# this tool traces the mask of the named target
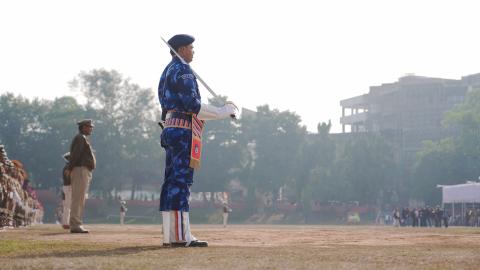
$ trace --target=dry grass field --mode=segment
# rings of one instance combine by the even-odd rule
[[[38,225],[27,228],[0,230],[0,269],[183,269],[187,270],[200,269],[448,269],[480,269],[480,228],[402,228],[363,226],[305,226],[283,225],[233,225],[226,228],[214,225],[193,225],[192,229],[197,238],[209,241],[210,248],[162,248],[161,226],[145,225],[86,225],[92,232],[86,235],[71,234],[61,229],[59,225]]]

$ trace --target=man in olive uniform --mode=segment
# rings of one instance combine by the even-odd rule
[[[65,174],[70,176],[72,192],[72,198],[70,216],[70,233],[88,233],[89,231],[83,228],[82,224],[83,214],[86,196],[90,182],[92,178],[92,173],[96,166],[96,161],[93,150],[88,138],[92,133],[94,127],[92,119],[86,119],[77,123],[79,132],[74,138],[71,144],[70,151],[70,160]]]

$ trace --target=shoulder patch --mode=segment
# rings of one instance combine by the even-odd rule
[[[184,80],[190,79],[191,80],[195,79],[194,75],[192,74],[183,74],[178,77],[182,78]]]

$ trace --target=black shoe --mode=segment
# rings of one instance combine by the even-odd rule
[[[168,244],[166,244],[173,248],[178,247],[208,247],[208,242],[204,241],[196,240],[189,243],[187,242],[175,242]],[[165,247],[165,244],[164,245]]]
[[[70,233],[89,233],[89,231],[82,228],[74,228],[76,229],[72,229],[71,228]]]
[[[188,244],[188,243],[184,246],[189,247],[208,247],[208,242],[206,241],[196,240],[189,243],[191,244]]]
[[[165,244],[164,242],[164,246],[169,247],[175,248],[178,247],[185,247],[187,243],[185,242],[171,242],[173,243]]]
[[[161,246],[166,247],[171,247],[171,244],[169,243],[163,243],[163,245]]]

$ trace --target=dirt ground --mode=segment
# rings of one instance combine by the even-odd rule
[[[59,225],[38,225],[27,228],[0,230],[0,269],[173,269],[421,269],[480,269],[480,228],[398,228],[378,226],[310,226],[284,225],[232,225],[226,228],[219,225],[192,225],[192,230],[196,237],[209,242],[209,248],[162,248],[161,225],[86,225],[91,234],[71,234],[61,229]]]

